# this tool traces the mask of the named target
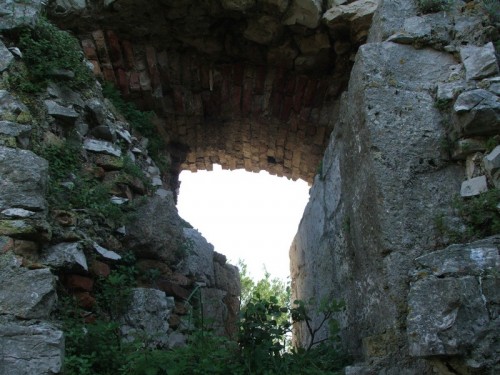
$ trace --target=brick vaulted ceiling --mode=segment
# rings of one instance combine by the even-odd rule
[[[64,27],[71,29],[79,36],[87,59],[92,62],[96,74],[118,86],[125,98],[135,101],[143,109],[154,110],[159,134],[164,137],[173,156],[173,174],[185,169],[193,171],[204,169],[210,170],[215,162],[227,169],[243,168],[255,172],[265,170],[272,174],[312,182],[328,140],[335,117],[335,101],[346,86],[354,52],[365,39],[377,0],[363,0],[327,9],[329,1],[311,0],[130,0],[103,1],[91,0],[76,6],[74,1],[56,0],[51,2],[51,17]]]

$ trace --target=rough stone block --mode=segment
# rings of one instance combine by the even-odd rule
[[[21,324],[13,322],[8,322],[0,325],[0,373],[12,375],[40,375],[57,374],[61,373],[64,354],[64,339],[63,332],[52,325],[47,323],[38,323],[30,322]]]
[[[484,157],[483,162],[485,170],[491,175],[492,175],[497,171],[500,169],[500,145],[499,145],[487,155]]]
[[[109,142],[99,140],[91,139],[85,139],[83,146],[86,150],[98,153],[102,153],[112,155],[117,157],[121,157],[121,152],[120,148],[113,144]]]
[[[45,250],[39,261],[55,269],[78,270],[88,270],[87,261],[83,251],[83,247],[80,242],[73,242],[69,243],[60,243]]]
[[[465,46],[460,49],[460,55],[465,67],[467,80],[475,80],[488,77],[499,73],[499,69],[495,52],[495,48],[491,42],[482,47],[472,46]]]
[[[12,61],[13,61],[14,57],[12,54],[3,43],[4,42],[0,41],[0,73],[7,69]]]
[[[11,256],[0,256],[0,286],[0,314],[9,314],[24,319],[39,319],[48,318],[57,300],[55,285],[56,279],[51,273],[49,269],[42,269],[30,270],[20,267]]]
[[[469,197],[478,195],[484,192],[488,191],[486,176],[482,175],[484,176],[475,177],[465,181],[463,181],[461,188],[460,193],[462,197]]]

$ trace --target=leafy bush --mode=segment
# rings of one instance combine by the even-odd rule
[[[27,70],[22,70],[13,75],[11,84],[18,83],[21,90],[29,92],[35,92],[43,90],[50,79],[58,79],[58,71],[68,71],[72,72],[73,77],[68,76],[66,79],[69,86],[75,88],[82,88],[86,87],[94,80],[91,72],[83,62],[83,56],[77,40],[67,32],[61,30],[42,17],[40,17],[34,29],[26,29],[22,31],[19,41],[19,46],[23,53],[23,60],[26,64]]]
[[[492,22],[500,22],[500,2],[497,0],[482,0],[482,6],[489,16]]]

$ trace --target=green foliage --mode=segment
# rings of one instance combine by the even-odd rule
[[[256,282],[252,279],[248,273],[248,267],[242,260],[238,260],[238,266],[240,271],[241,293],[241,306],[243,310],[253,296],[258,294],[262,299],[269,299],[272,297],[276,297],[280,305],[288,305],[290,298],[290,290],[282,280],[278,278],[272,278],[269,272],[264,267],[264,278]]]
[[[500,211],[498,207],[500,203],[500,189],[492,189],[478,196],[463,200],[456,200],[455,206],[467,227],[465,235],[467,240],[479,238],[500,233]]]
[[[49,172],[50,178],[48,200],[52,208],[59,209],[77,209],[84,210],[92,216],[106,223],[110,226],[115,226],[123,224],[127,221],[129,215],[125,206],[113,204],[110,200],[112,187],[84,174],[81,170],[81,144],[68,140],[59,145],[51,145],[44,147],[39,150],[39,154],[49,162]],[[65,183],[64,187],[61,183]]]
[[[500,139],[497,137],[491,137],[486,140],[485,148],[486,146],[486,152],[491,152],[499,143]]]
[[[452,102],[451,100],[443,99],[437,99],[434,103],[434,107],[441,111],[443,111],[448,110],[451,106]]]
[[[83,88],[89,86],[93,79],[91,72],[83,62],[83,57],[77,39],[72,36],[67,32],[61,30],[42,17],[40,17],[34,29],[27,29],[23,30],[19,39],[19,46],[23,53],[23,60],[26,64],[26,69],[20,69],[14,72],[8,81],[11,86],[16,86],[21,90],[27,92],[37,92],[43,90],[50,79],[57,79],[56,72],[62,70],[70,71],[75,75],[70,79],[66,79],[68,86],[75,88]]]
[[[500,22],[500,2],[497,0],[482,0],[482,6],[483,8],[489,16],[492,22]]]
[[[417,0],[417,4],[421,12],[425,14],[429,13],[433,13],[450,9],[451,5],[453,4],[453,0]]]

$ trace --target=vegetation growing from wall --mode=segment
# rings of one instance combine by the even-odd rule
[[[152,121],[153,116],[153,112],[139,110],[133,103],[125,101],[117,89],[111,83],[104,83],[103,88],[103,95],[111,101],[116,108],[127,120],[132,126],[136,130],[143,136],[148,138],[148,150],[151,157],[162,171],[166,171],[169,167],[168,162],[162,154],[166,147],[165,143],[158,133]]]
[[[138,375],[232,374],[236,375],[265,374],[309,374],[316,375],[337,374],[347,363],[346,357],[339,348],[338,335],[338,326],[331,315],[343,309],[343,304],[333,301],[324,305],[324,322],[330,322],[330,339],[320,342],[315,342],[313,329],[311,345],[306,348],[286,348],[286,336],[290,331],[293,323],[306,322],[310,327],[312,321],[307,312],[306,304],[296,300],[292,306],[280,304],[275,296],[263,298],[257,294],[251,296],[240,316],[238,341],[232,341],[226,338],[216,336],[211,332],[202,328],[193,330],[186,346],[172,350],[158,349],[149,349],[144,344],[147,340],[128,343],[122,342],[117,321],[120,314],[126,306],[136,275],[134,267],[128,258],[114,270],[108,278],[99,280],[97,302],[91,319],[86,318],[69,297],[61,300],[60,314],[65,317],[64,326],[66,337],[66,355],[64,369],[65,375],[109,375],[113,374]]]
[[[26,67],[19,66],[9,78],[9,85],[14,89],[18,89],[25,92],[34,93],[41,91],[45,88],[49,80],[64,81],[71,87],[81,89],[89,86],[94,81],[91,71],[83,62],[83,56],[77,40],[70,33],[60,30],[41,16],[34,28],[22,30],[19,39],[19,48],[21,49]]]

